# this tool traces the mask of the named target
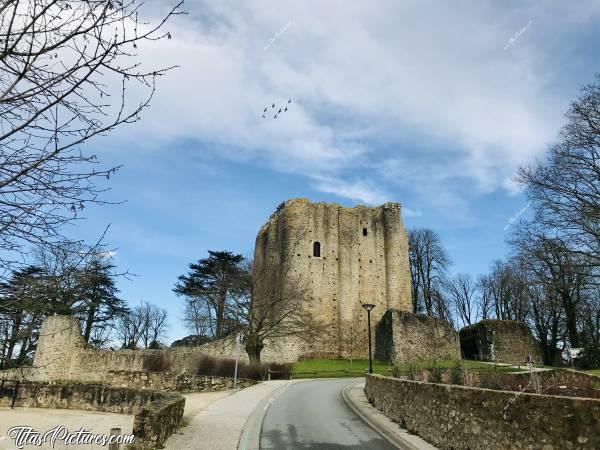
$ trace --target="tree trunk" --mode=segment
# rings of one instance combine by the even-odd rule
[[[224,333],[223,327],[224,323],[224,317],[227,295],[227,289],[223,289],[219,292],[219,296],[217,301],[216,316],[216,337],[218,338],[223,337]]]
[[[87,342],[88,344],[91,333],[91,330],[94,322],[96,310],[97,308],[95,302],[92,302],[92,303],[88,312],[85,324],[85,328],[83,338],[86,344]]]
[[[261,361],[260,356],[263,349],[264,345],[261,340],[254,336],[249,336],[245,347],[248,355],[250,364],[253,365],[260,364]]]
[[[577,324],[576,309],[573,301],[570,295],[563,293],[561,296],[565,312],[566,320],[566,325],[570,343],[572,348],[579,348],[579,338],[577,328]]]
[[[22,315],[18,314],[14,319],[11,329],[10,336],[8,339],[8,344],[6,350],[6,361],[9,362],[12,358],[14,349],[17,343],[20,332],[22,321]]]

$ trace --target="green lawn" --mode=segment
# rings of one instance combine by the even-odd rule
[[[293,374],[294,378],[322,378],[355,377],[360,376],[365,373],[368,368],[368,360],[353,360],[351,365],[350,360],[336,359],[338,360],[328,360],[321,359],[317,360],[307,360],[294,363],[293,368]],[[415,365],[405,364],[398,366],[396,370],[402,372],[408,372],[413,368],[422,369],[432,367],[434,364],[441,369],[450,369],[456,366],[456,360],[443,360],[445,361],[426,362]],[[463,366],[469,370],[494,370],[494,365],[475,361],[463,360]],[[394,365],[375,360],[373,362],[373,371],[377,373],[391,375]],[[508,372],[519,371],[516,368],[503,366],[496,366],[495,370],[502,372]]]
[[[584,371],[586,372],[593,375],[600,376],[600,369],[593,369],[592,370],[588,370]]]
[[[369,364],[368,360],[353,360],[351,365],[350,360],[327,360],[322,359],[318,360],[311,360],[301,361],[294,363],[293,368],[294,378],[311,378],[334,377],[354,377],[359,376],[364,373],[368,368]],[[377,373],[390,373],[387,369],[392,370],[392,365],[375,360],[373,362],[373,370]]]

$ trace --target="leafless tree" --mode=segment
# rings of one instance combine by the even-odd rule
[[[437,309],[440,314],[445,314],[445,302],[441,292],[447,269],[450,263],[450,259],[442,245],[439,236],[433,230],[426,228],[410,230],[408,235],[409,245],[409,258],[412,286],[412,292],[413,312],[419,312],[423,307],[427,315],[433,316]]]
[[[532,222],[536,225],[538,233],[559,242],[562,247],[573,253],[583,256],[586,263],[593,267],[600,267],[600,73],[593,82],[583,87],[579,98],[572,103],[566,115],[567,123],[561,133],[561,141],[550,149],[547,159],[520,170],[519,180],[525,187],[535,213]]]
[[[159,346],[161,341],[164,339],[168,324],[167,321],[168,315],[167,311],[154,305],[148,303],[144,303],[135,309],[134,313],[142,317],[141,342],[145,348],[153,348]]]
[[[555,289],[548,285],[540,282],[536,279],[534,274],[530,273],[528,278],[529,294],[532,312],[531,318],[534,332],[540,345],[543,360],[545,364],[554,365],[560,356],[559,342],[564,341],[564,313],[559,300]]]
[[[579,347],[578,312],[592,278],[592,269],[585,263],[585,259],[581,254],[572,252],[565,248],[561,240],[543,236],[532,230],[530,225],[524,224],[515,230],[511,243],[518,255],[521,264],[530,274],[529,278],[544,286],[548,296],[549,303],[554,304],[553,298],[559,301],[564,312],[569,342],[574,347]]]
[[[477,318],[476,303],[476,296],[477,290],[476,285],[472,277],[468,274],[459,274],[446,283],[446,291],[447,291],[456,314],[464,326],[472,325]]]
[[[362,308],[356,308],[353,315],[352,320],[345,324],[342,333],[342,344],[344,352],[347,354],[350,362],[350,370],[352,371],[353,360],[354,360],[357,348],[364,342],[365,329],[365,320],[361,320]]]
[[[299,277],[292,276],[280,277],[273,273],[266,273],[266,279],[261,279],[261,286],[266,289],[257,290],[257,275],[252,272],[252,264],[249,260],[246,265],[248,275],[245,279],[245,289],[239,290],[229,307],[229,315],[234,318],[244,336],[245,348],[251,363],[260,363],[261,353],[267,341],[276,343],[279,339],[294,338],[308,343],[318,337],[322,337],[326,331],[326,326],[310,314],[310,305],[312,301],[306,281]]]
[[[161,340],[164,339],[168,324],[167,319],[168,316],[167,311],[147,302],[141,302],[140,304],[120,316],[116,325],[116,333],[122,348],[135,349],[140,346],[144,348],[155,348],[161,346]]]
[[[121,348],[128,349],[136,349],[141,338],[144,318],[140,314],[135,314],[133,310],[129,312],[121,315],[117,320],[115,328],[117,338],[120,342]]]
[[[98,135],[103,135],[122,125],[137,121],[154,94],[156,78],[164,74],[169,68],[144,68],[136,56],[136,48],[171,35],[162,31],[166,20],[179,12],[180,3],[153,26],[140,19],[140,0],[5,0],[0,3],[0,252],[0,261],[5,267],[18,262],[31,245],[51,245],[64,240],[61,234],[64,225],[77,219],[86,205],[101,201],[99,195],[105,189],[99,181],[114,174],[118,167],[99,168],[97,155],[83,152],[81,145]],[[142,98],[127,95],[131,88],[140,92],[139,85],[147,90]]]
[[[477,289],[478,293],[477,302],[478,303],[477,308],[479,312],[479,317],[483,320],[491,318],[493,315],[493,309],[494,309],[490,286],[489,284],[490,282],[486,275],[483,275],[478,278],[477,285]]]
[[[516,261],[505,262],[498,260],[493,263],[489,274],[483,276],[480,284],[483,290],[481,294],[485,298],[490,300],[493,307],[494,315],[496,319],[507,320],[527,321],[530,309],[526,278],[524,278],[522,269]]]

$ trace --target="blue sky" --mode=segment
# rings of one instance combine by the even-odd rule
[[[167,27],[174,37],[140,49],[140,57],[146,66],[180,65],[159,82],[156,98],[139,123],[90,143],[86,150],[97,152],[103,163],[125,166],[111,179],[107,199],[127,201],[122,205],[87,208],[87,219],[69,231],[72,236],[93,239],[111,222],[106,241],[116,252],[114,264],[139,275],[132,280],[119,282],[123,297],[133,303],[143,300],[165,307],[170,313],[170,340],[189,334],[180,324],[182,301],[171,292],[177,276],[185,272],[189,263],[205,256],[209,249],[251,254],[257,231],[281,200],[304,196],[316,201],[335,201],[347,206],[400,201],[406,227],[428,226],[439,233],[453,261],[452,272],[484,273],[494,259],[505,257],[509,220],[528,204],[513,179],[518,167],[543,156],[564,123],[563,115],[581,85],[591,80],[598,67],[600,0],[582,0],[575,9],[566,2],[435,2],[431,1],[305,2],[214,2],[190,0],[185,3],[189,15],[176,18]],[[260,117],[266,104],[286,104],[288,97],[293,100],[288,111],[276,119]],[[147,4],[148,15],[158,17],[166,6],[164,1]]]

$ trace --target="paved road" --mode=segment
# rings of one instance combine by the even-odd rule
[[[341,379],[339,380],[320,380],[303,382],[290,385],[270,406],[263,422],[260,440],[260,448],[282,450],[307,449],[322,450],[345,449],[391,450],[396,449],[389,442],[363,422],[345,403],[341,393],[344,387],[362,381],[358,379]]]

